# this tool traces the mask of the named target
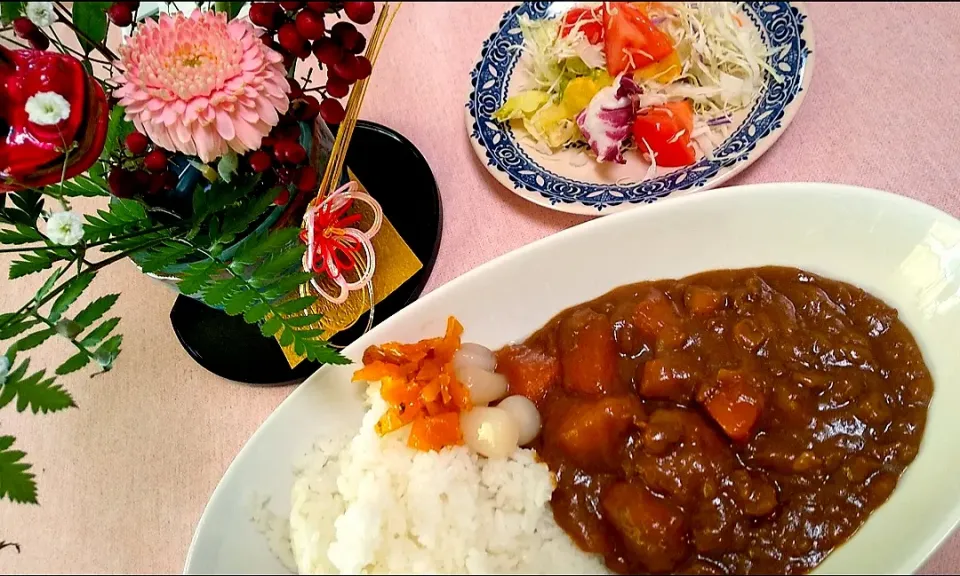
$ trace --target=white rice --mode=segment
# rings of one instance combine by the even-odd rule
[[[367,390],[371,405],[359,433],[340,451],[333,440],[318,446],[307,466],[300,470],[293,489],[289,539],[300,574],[415,573],[478,574],[502,573],[585,574],[608,574],[600,557],[583,553],[555,523],[549,503],[555,480],[546,465],[536,461],[534,451],[520,449],[508,460],[489,460],[472,453],[465,447],[446,448],[440,452],[420,452],[406,447],[406,429],[380,439],[373,427],[386,408],[376,385]]]

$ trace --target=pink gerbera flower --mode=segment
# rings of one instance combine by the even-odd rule
[[[141,24],[120,49],[122,74],[115,80],[122,85],[115,92],[125,110],[127,119],[159,146],[168,150],[199,156],[204,162],[210,162],[231,150],[240,153],[259,148],[262,140],[288,109],[290,87],[286,79],[282,55],[264,45],[249,22],[242,20],[227,21],[226,14],[196,10],[191,16],[162,14],[158,21],[148,20]]]

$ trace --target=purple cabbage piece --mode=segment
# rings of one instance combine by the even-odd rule
[[[707,125],[712,127],[731,123],[729,116],[723,116],[707,121]]]
[[[635,115],[632,96],[641,92],[639,85],[629,76],[619,76],[613,86],[607,87],[599,91],[584,110],[577,116],[576,120],[581,132],[600,162],[615,162],[621,164],[625,163],[621,150],[621,144],[628,138]]]

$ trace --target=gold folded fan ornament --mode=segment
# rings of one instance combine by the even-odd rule
[[[317,295],[317,300],[306,313],[313,314],[322,314],[323,318],[309,329],[324,329],[324,333],[320,338],[328,340],[341,331],[353,326],[371,307],[371,297],[374,304],[381,302],[421,269],[423,265],[387,218],[383,217],[379,231],[371,238],[371,246],[376,259],[375,266],[369,285],[357,290],[349,290],[342,303],[322,296],[320,290],[329,294],[335,294],[339,289],[327,274],[315,274],[314,282],[301,286],[301,295]],[[368,206],[359,202],[354,202],[347,216],[356,214],[362,218],[356,225],[357,229],[365,231],[374,217]],[[292,345],[282,348],[291,368],[297,366],[305,357],[295,353]],[[342,271],[348,280],[355,280],[370,263],[365,258],[358,262],[357,269],[352,271]],[[347,173],[362,193],[366,192],[352,173]]]
[[[330,132],[320,129],[314,130],[315,165],[326,167],[316,198],[308,206],[304,219],[302,238],[307,244],[307,252],[304,258],[304,269],[315,276],[310,282],[300,287],[300,295],[318,297],[307,313],[322,315],[322,320],[308,328],[324,330],[320,338],[328,340],[341,331],[351,327],[367,312],[402,285],[423,267],[420,261],[382,212],[379,205],[366,191],[353,173],[348,170],[348,183],[334,190],[334,186],[343,172],[347,150],[370,77],[356,83],[348,101],[345,118],[332,145],[323,139]],[[366,58],[374,65],[386,33],[400,5],[387,2],[382,5],[380,15],[366,52]],[[306,358],[295,353],[292,345],[282,348],[291,368],[296,366]]]

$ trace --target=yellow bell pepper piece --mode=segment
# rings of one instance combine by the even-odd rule
[[[600,89],[592,79],[588,77],[579,77],[570,81],[567,85],[563,94],[562,103],[571,116],[575,116],[585,109],[595,95]]]
[[[634,71],[633,77],[635,81],[640,82],[651,80],[664,84],[670,83],[680,77],[682,69],[682,63],[677,52],[673,51],[670,55],[659,61],[638,69]]]

